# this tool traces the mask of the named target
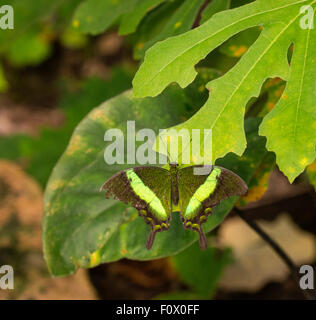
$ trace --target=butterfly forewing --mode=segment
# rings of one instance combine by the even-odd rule
[[[132,206],[138,210],[140,216],[144,218],[145,222],[151,226],[151,232],[146,246],[149,250],[153,243],[156,232],[164,231],[168,229],[171,215],[171,193],[170,172],[164,168],[147,166],[145,167],[137,167],[119,172],[104,183],[101,190],[106,190],[106,197],[108,198],[112,197]]]
[[[178,174],[179,203],[183,225],[186,228],[194,230],[198,232],[200,237],[200,245],[202,249],[206,249],[206,238],[203,232],[202,225],[207,220],[207,216],[212,212],[212,208],[216,206],[220,201],[233,196],[239,196],[244,195],[247,191],[247,186],[241,178],[229,170],[218,166],[204,166],[209,168],[207,175],[195,175],[194,169],[202,167],[203,166],[192,166],[181,169]]]

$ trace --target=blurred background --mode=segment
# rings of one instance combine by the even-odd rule
[[[136,33],[126,36],[118,35],[116,24],[98,35],[87,35],[76,30],[72,18],[81,0],[59,1],[37,1],[5,1],[15,8],[15,30],[0,30],[0,265],[12,265],[15,272],[15,290],[0,290],[0,299],[150,299],[154,298],[213,299],[303,299],[304,296],[290,276],[289,271],[279,258],[234,212],[213,232],[212,239],[213,246],[203,255],[193,246],[174,257],[146,262],[122,260],[117,262],[105,264],[89,270],[80,270],[73,276],[55,279],[50,277],[43,259],[41,239],[42,199],[46,183],[54,166],[65,149],[75,127],[88,112],[106,100],[130,88],[132,79],[143,57],[141,42],[148,47],[157,41],[172,35],[168,30],[168,21],[174,17],[183,1],[170,1],[169,8],[164,4],[149,11],[147,16],[139,23]],[[308,264],[316,266],[315,236],[316,232],[316,201],[315,190],[304,172],[292,186],[276,167],[267,175],[260,177],[245,202],[243,209],[247,216],[257,221],[285,250],[297,265]],[[227,42],[203,61],[202,66],[216,68],[222,74],[232,67],[256,38],[258,30],[253,29],[250,34],[238,38],[233,46]],[[260,102],[270,108],[285,86],[279,79],[275,79],[266,85],[269,90],[263,93]],[[210,3],[206,1],[187,29],[199,25],[202,10]],[[316,179],[316,163],[309,167],[309,177]],[[167,30],[161,39],[156,37],[159,29]],[[156,17],[158,10],[165,12],[163,20]],[[251,1],[238,1],[239,5]]]

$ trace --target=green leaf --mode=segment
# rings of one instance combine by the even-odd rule
[[[157,42],[165,39],[172,36],[177,35],[189,30],[192,26],[201,7],[204,1],[202,0],[184,0],[181,4],[164,25],[157,35],[151,38],[147,42],[143,43],[138,41],[136,48],[135,55],[136,58],[142,58],[144,55],[147,49]],[[173,5],[172,3],[168,6],[172,7]],[[174,3],[176,6],[177,2]]]
[[[202,12],[200,24],[202,24],[212,17],[215,13],[226,10],[230,8],[231,0],[213,0]]]
[[[16,66],[37,65],[49,57],[52,49],[52,43],[56,36],[69,22],[75,8],[81,0],[58,0],[54,1],[48,0],[9,0],[5,3],[14,7],[14,30],[0,31],[0,52],[4,54],[9,61]]]
[[[139,0],[86,0],[79,6],[75,13],[73,20],[73,27],[77,30],[81,32],[90,34],[95,35],[103,32],[111,26],[124,14],[133,10],[138,1]]]
[[[279,77],[287,81],[287,88],[283,97],[265,119],[260,130],[260,134],[267,136],[267,147],[276,153],[278,166],[292,181],[315,158],[316,120],[316,73],[308,73],[308,70],[315,70],[316,33],[315,29],[301,29],[300,22],[302,15],[299,10],[304,5],[316,6],[316,0],[258,0],[248,5],[218,13],[198,28],[176,37],[171,38],[157,44],[147,52],[144,62],[133,80],[134,92],[137,97],[154,96],[161,92],[169,83],[178,82],[181,87],[186,87],[196,76],[195,65],[211,51],[232,36],[246,29],[260,25],[263,29],[259,37],[233,68],[222,77],[209,83],[210,97],[207,103],[188,121],[175,127],[175,129],[212,129],[213,134],[212,147],[212,162],[230,152],[240,155],[245,151],[246,143],[243,127],[245,106],[252,97],[257,97],[265,80],[269,78]],[[294,53],[289,67],[287,58],[288,48],[294,43]]]
[[[52,14],[60,2],[61,1],[39,0],[8,0],[4,3],[10,5],[14,8],[14,29],[12,30],[0,31],[0,51],[6,51],[11,42],[21,35],[21,34],[26,32],[31,31],[44,21],[51,14]]]
[[[160,4],[166,1],[167,0],[138,0],[137,3],[132,11],[123,15],[120,25],[119,30],[119,34],[124,35],[129,34],[135,32],[140,22],[148,12],[156,7]]]
[[[225,267],[232,261],[231,250],[227,249],[222,252],[216,249],[211,247],[202,252],[197,242],[191,246],[175,256],[171,257],[171,262],[179,275],[181,280],[191,288],[193,292],[197,294],[202,298],[211,298],[215,291],[218,282]]]
[[[12,64],[16,66],[21,67],[28,65],[37,65],[41,63],[49,57],[51,53],[51,44],[47,40],[44,35],[38,32],[29,32],[22,35],[15,40],[9,48],[7,54],[8,59]]]
[[[142,54],[143,54],[142,50],[145,44],[150,41],[154,38],[158,36],[161,31],[172,17],[178,9],[182,3],[182,0],[176,0],[174,1],[167,1],[156,8],[147,14],[138,26],[137,31],[132,37],[134,44],[134,58],[139,59],[143,58]]]
[[[315,29],[309,29],[298,32],[300,41],[296,38],[294,45],[294,50],[291,62],[291,70],[285,90],[279,102],[271,112],[265,117],[260,129],[260,134],[267,136],[267,148],[276,153],[277,161],[279,167],[287,176],[291,183],[302,172],[304,171],[305,167],[313,162],[315,158],[316,124],[316,72],[311,73],[310,70],[316,70],[316,34]]]
[[[43,223],[44,252],[49,269],[56,276],[66,275],[73,272],[79,267],[91,267],[103,262],[109,262],[124,258],[140,260],[146,260],[173,255],[182,250],[197,240],[197,235],[183,228],[178,214],[174,214],[170,230],[158,236],[153,247],[150,251],[146,250],[145,244],[148,233],[148,227],[138,216],[137,211],[117,201],[104,199],[104,195],[97,191],[105,180],[120,170],[130,167],[130,165],[107,165],[104,161],[103,154],[107,143],[103,142],[104,133],[107,129],[116,128],[126,131],[126,120],[136,119],[136,130],[143,128],[151,128],[157,133],[159,129],[176,123],[182,117],[188,113],[187,108],[188,100],[183,91],[176,86],[172,86],[157,98],[136,99],[130,91],[116,97],[96,108],[79,124],[66,151],[56,166],[50,179],[45,194],[45,217]],[[240,173],[245,181],[249,182],[257,163],[265,153],[264,145],[266,140],[257,136],[258,121],[250,120],[247,129],[250,139],[255,140],[255,145],[248,141],[255,151],[245,152],[249,162],[253,158],[252,166],[246,161],[241,161],[236,157],[224,158],[219,164]],[[205,225],[205,230],[210,231],[220,224],[232,207],[237,199],[231,198],[221,203]]]

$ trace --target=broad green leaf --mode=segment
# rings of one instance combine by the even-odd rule
[[[315,191],[316,189],[316,162],[313,162],[312,164],[307,167],[306,171],[310,182],[314,187]]]
[[[211,298],[215,291],[216,287],[221,275],[225,268],[232,260],[231,252],[228,248],[222,252],[212,247],[208,248],[204,251],[202,251],[197,242],[191,246],[175,256],[171,257],[171,262],[179,275],[181,280],[191,288],[193,293],[198,294],[200,298]]]
[[[315,146],[316,134],[315,125],[316,73],[308,73],[308,70],[315,70],[316,62],[315,57],[316,43],[315,29],[302,29],[301,25],[303,14],[299,11],[304,4],[316,8],[316,0],[258,0],[247,5],[215,14],[212,18],[198,28],[176,37],[171,38],[157,44],[147,52],[144,62],[133,80],[134,92],[137,97],[154,96],[161,92],[169,83],[178,82],[182,88],[192,82],[196,75],[195,65],[211,51],[232,36],[246,29],[261,25],[263,30],[256,41],[233,68],[222,77],[209,83],[210,97],[208,101],[189,121],[175,127],[175,129],[212,129],[212,158],[208,161],[213,161],[229,152],[241,155],[245,149],[246,143],[243,128],[245,106],[252,97],[257,97],[265,80],[269,78],[279,77],[287,81],[286,93],[262,124],[260,133],[266,136],[268,149],[276,153],[278,166],[292,181],[315,157]],[[287,57],[288,48],[294,43],[294,53],[289,67]]]
[[[95,35],[103,32],[111,26],[124,14],[133,10],[135,6],[138,2],[138,0],[86,0],[79,6],[75,13],[72,24],[75,29],[81,32],[90,34]]]
[[[315,29],[309,29],[307,30],[296,30],[296,38],[294,35],[294,50],[291,62],[291,70],[285,90],[279,102],[271,112],[265,117],[260,129],[260,134],[267,136],[267,148],[276,153],[276,157],[279,168],[285,173],[291,182],[302,172],[304,171],[305,167],[313,162],[315,158],[316,124],[316,73],[309,71],[316,70],[316,33]]]
[[[202,0],[184,0],[164,25],[162,29],[158,33],[155,37],[144,43],[138,42],[136,47],[135,56],[139,58],[143,57],[147,49],[157,42],[165,39],[169,37],[177,35],[187,31],[192,27],[198,13],[204,1]],[[172,6],[172,4],[169,5]]]
[[[200,24],[202,24],[212,17],[215,13],[226,10],[230,8],[231,0],[212,0],[210,4],[208,4],[206,8],[202,12]]]
[[[178,122],[184,116],[190,116],[187,105],[190,100],[185,95],[184,91],[173,85],[161,95],[156,98],[136,99],[130,91],[116,97],[96,108],[81,122],[75,131],[67,149],[55,168],[49,181],[45,194],[45,217],[43,223],[43,236],[45,257],[50,271],[57,276],[66,275],[73,272],[79,267],[91,267],[103,262],[109,262],[124,258],[140,260],[148,260],[172,255],[178,253],[197,240],[197,234],[183,229],[179,216],[175,213],[172,221],[171,228],[166,232],[159,234],[151,251],[145,250],[145,243],[150,228],[138,216],[136,210],[114,200],[108,200],[98,191],[103,182],[118,171],[132,166],[127,164],[123,165],[107,165],[104,161],[104,151],[109,142],[104,142],[103,137],[106,129],[117,128],[126,133],[126,120],[135,119],[137,131],[143,128],[152,128],[156,133],[160,129]],[[257,136],[258,120],[248,120],[246,129],[249,139],[248,143],[252,149],[247,151],[245,161],[233,155],[221,160],[218,164],[231,169],[240,174],[245,181],[249,182],[255,169],[266,152],[264,147],[265,139]],[[205,225],[205,231],[210,231],[220,224],[231,209],[237,199],[231,198],[221,203]]]
[[[131,12],[124,14],[121,20],[119,30],[119,34],[124,35],[135,32],[140,22],[143,18],[148,12],[156,7],[160,4],[166,1],[167,0],[138,0],[134,8]]]

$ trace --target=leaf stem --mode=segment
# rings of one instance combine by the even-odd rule
[[[316,300],[316,297],[306,290],[302,290],[300,287],[299,283],[300,279],[298,271],[298,268],[292,260],[282,248],[276,242],[276,241],[271,238],[266,232],[261,229],[257,223],[247,218],[243,211],[235,207],[234,206],[234,210],[244,222],[245,222],[272,248],[288,267],[290,271],[292,278],[293,278],[303,294],[307,300]]]

